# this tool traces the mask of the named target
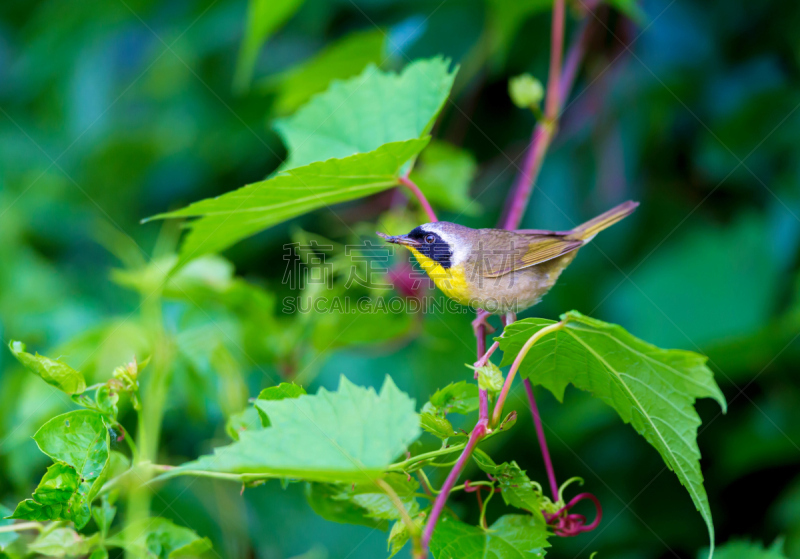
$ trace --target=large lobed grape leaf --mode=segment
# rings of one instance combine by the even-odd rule
[[[693,406],[696,399],[702,397],[714,398],[725,411],[726,402],[706,363],[706,357],[689,351],[660,349],[631,335],[621,327],[584,316],[574,310],[562,316],[563,328],[545,336],[534,344],[520,366],[521,376],[549,389],[561,402],[567,384],[571,383],[580,389],[588,391],[614,409],[626,423],[630,423],[661,455],[667,466],[674,471],[687,490],[707,525],[713,553],[714,532],[711,514],[699,462],[700,454],[696,441],[700,419]],[[555,322],[542,319],[526,319],[510,325],[499,342],[504,353],[502,365],[509,365],[532,334]]]
[[[289,156],[282,169],[291,169],[329,158],[344,158],[354,154],[371,152],[385,144],[419,138],[427,135],[446,100],[455,78],[455,71],[449,71],[450,61],[439,57],[414,61],[406,66],[401,73],[383,72],[373,65],[368,66],[359,76],[343,81],[336,81],[324,92],[314,97],[293,116],[275,121],[274,126],[287,145]]]
[[[450,517],[443,517],[437,526],[430,543],[431,554],[437,559],[542,559],[545,555],[545,548],[550,546],[547,540],[549,534],[543,516],[517,515],[503,515],[486,530],[478,526],[471,526]]]
[[[328,46],[308,60],[286,71],[265,79],[261,85],[264,89],[275,92],[274,111],[280,114],[289,114],[309,100],[314,94],[325,90],[333,79],[346,79],[358,74],[370,63],[380,67],[386,59],[384,51],[387,38],[385,30],[371,28],[367,31],[360,31],[349,34]]]
[[[397,185],[397,177],[402,166],[421,151],[428,142],[427,137],[386,144],[369,153],[358,154],[342,159],[333,159],[294,169],[269,179],[251,184],[218,197],[200,201],[178,210],[158,215],[152,218],[201,217],[189,224],[191,229],[182,246],[182,262],[206,253],[220,251],[249,236],[278,223],[316,209],[370,195]]]
[[[328,90],[315,96],[295,114],[290,117],[276,121],[275,126],[287,144],[290,155],[277,175],[218,197],[200,201],[180,210],[160,214],[150,219],[200,217],[188,225],[191,229],[182,246],[180,265],[205,253],[220,251],[243,239],[280,222],[313,210],[370,195],[398,185],[398,177],[409,169],[411,163],[428,143],[430,130],[450,91],[455,75],[448,60],[437,58],[412,62],[399,74],[381,71],[371,64],[359,75],[344,81],[335,81]]]
[[[276,477],[297,478],[312,481],[368,482],[383,476],[384,471],[420,434],[419,417],[415,411],[415,403],[387,377],[380,392],[356,386],[342,376],[338,391],[330,392],[323,388],[316,394],[278,400],[257,400],[255,405],[269,418],[270,427],[262,430],[242,431],[238,442],[215,449],[214,454],[185,464],[170,473],[176,474],[206,471],[237,473],[258,473]]]
[[[11,518],[41,521],[54,520],[72,520],[78,529],[83,528],[90,519],[90,504],[100,487],[104,472],[109,462],[110,450],[110,436],[100,413],[92,410],[77,410],[53,418],[40,428],[34,436],[34,440],[42,451],[54,460],[54,464],[49,467],[32,496],[18,504]]]

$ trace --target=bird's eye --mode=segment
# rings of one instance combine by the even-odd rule
[[[432,234],[427,234],[424,239],[426,243],[431,244],[433,244],[435,240],[435,236]]]

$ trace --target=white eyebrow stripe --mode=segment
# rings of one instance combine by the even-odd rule
[[[423,231],[435,233],[448,244],[451,250],[451,265],[458,265],[466,261],[469,255],[469,247],[463,243],[458,243],[455,236],[446,232],[435,223],[421,225]]]

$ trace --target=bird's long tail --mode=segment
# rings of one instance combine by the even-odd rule
[[[573,229],[567,237],[567,239],[588,241],[598,233],[620,221],[632,213],[640,203],[632,201],[627,201],[619,205]]]

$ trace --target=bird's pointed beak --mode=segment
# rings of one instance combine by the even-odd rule
[[[421,244],[419,242],[412,239],[406,235],[402,235],[392,236],[379,232],[375,233],[383,239],[388,242],[394,244],[398,244],[409,247],[417,247]]]

